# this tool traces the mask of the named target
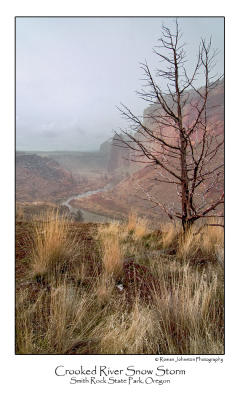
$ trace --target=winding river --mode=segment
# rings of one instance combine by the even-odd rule
[[[102,192],[108,191],[112,188],[112,184],[108,184],[102,188],[85,192],[81,194],[75,195],[70,197],[66,200],[61,203],[61,205],[66,206],[68,207],[69,211],[73,214],[75,214],[80,210],[82,214],[83,220],[85,222],[109,222],[113,220],[114,219],[103,215],[96,214],[92,212],[84,210],[84,209],[74,207],[69,203],[73,200],[76,199],[85,198],[97,193]]]

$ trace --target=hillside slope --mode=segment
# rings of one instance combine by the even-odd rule
[[[63,198],[73,193],[77,192],[77,183],[72,177],[71,173],[60,167],[60,165],[55,161],[46,157],[41,157],[35,154],[16,154],[16,201],[55,201]]]

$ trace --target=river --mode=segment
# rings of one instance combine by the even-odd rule
[[[69,197],[69,198],[61,203],[61,205],[66,206],[67,206],[69,210],[72,214],[76,214],[80,209],[83,219],[84,222],[108,222],[113,221],[113,218],[108,217],[103,215],[92,213],[94,212],[87,211],[83,209],[74,207],[70,204],[71,201],[75,199],[85,198],[97,193],[106,191],[111,189],[112,188],[112,184],[108,184],[102,188],[85,192],[80,194]]]

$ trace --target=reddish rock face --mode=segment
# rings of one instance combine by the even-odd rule
[[[224,80],[221,80],[209,93],[207,104],[207,115],[208,123],[210,134],[216,135],[224,133]],[[196,117],[197,111],[195,107],[199,100],[199,96],[192,90],[188,92],[189,97],[185,106],[183,115],[184,119],[184,123],[187,127],[191,125]],[[157,104],[155,104],[150,106],[144,110],[144,124],[157,132],[158,132],[158,125],[151,116],[158,117],[160,110],[160,106]],[[162,130],[162,134],[169,138],[172,137],[172,145],[177,140],[178,136],[173,128],[167,127]],[[196,132],[192,137],[194,144],[196,141]],[[201,136],[201,131],[198,130],[197,134]],[[199,92],[203,91],[200,87]]]
[[[119,140],[122,135],[115,135],[113,138],[103,143],[100,147],[100,152],[105,154],[108,161],[107,168],[109,173],[113,173],[117,170],[124,168],[129,170],[129,172],[133,172],[133,167],[135,166],[134,170],[141,168],[141,165],[130,161],[134,157],[134,153],[125,145]],[[218,84],[209,94],[207,105],[207,115],[209,124],[209,128],[214,135],[224,134],[224,79],[218,83]],[[189,99],[184,110],[184,121],[186,125],[191,125],[196,115],[196,109],[189,104],[191,103],[196,105],[198,97],[193,90],[189,92]],[[154,104],[145,109],[143,116],[145,125],[151,127],[151,129],[158,131],[157,122],[155,125],[151,116],[158,115],[159,111],[159,104]],[[173,128],[166,127],[164,130],[163,134],[172,138],[173,144],[177,139],[177,135]],[[197,141],[196,134],[192,138],[193,144]],[[201,136],[201,132],[196,133]],[[139,133],[135,133],[136,137]]]
[[[154,221],[159,220],[159,212],[163,220],[169,218],[158,208],[153,208],[152,204],[143,199],[147,197],[144,193],[150,193],[161,202],[174,207],[179,202],[175,185],[170,185],[166,183],[157,183],[159,177],[158,173],[159,169],[155,166],[151,166],[144,164],[130,162],[128,173],[111,191],[99,194],[87,199],[82,199],[80,206],[90,210],[97,210],[97,212],[113,216],[125,216],[132,207],[140,214],[152,217]],[[224,81],[221,81],[215,89],[209,95],[207,111],[209,124],[209,131],[210,135],[220,136],[224,135]],[[112,146],[111,148],[108,141],[108,151],[110,151],[109,160],[109,168],[112,172],[125,162],[126,154],[126,149]],[[158,105],[152,105],[145,110],[144,115],[145,123],[151,124],[151,115],[158,110]],[[193,120],[194,114],[192,107],[187,103],[184,111],[185,117],[185,123],[190,125]],[[218,152],[216,157],[213,162],[222,164],[224,156],[222,152]],[[219,189],[214,186],[208,196],[217,196]],[[172,129],[167,128],[165,134],[174,137],[174,133]],[[138,171],[133,173],[132,168],[133,164],[138,166]],[[193,145],[197,144],[197,138],[193,136]],[[223,180],[218,184],[222,187],[224,183]],[[192,100],[194,103],[194,93],[192,93]],[[130,158],[135,158],[132,153]]]

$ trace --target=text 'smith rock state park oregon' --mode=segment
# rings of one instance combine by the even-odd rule
[[[15,304],[16,354],[224,354],[224,18],[220,17],[137,17],[119,18],[16,17],[16,300]]]

